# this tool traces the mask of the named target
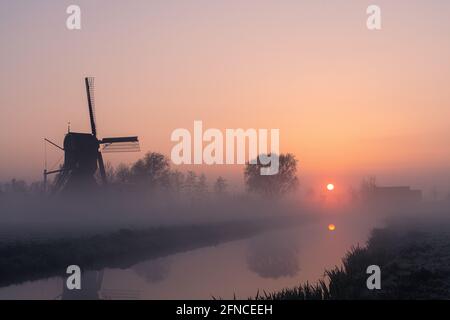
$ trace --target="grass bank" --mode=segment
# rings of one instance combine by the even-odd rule
[[[306,283],[293,288],[285,289],[278,292],[258,294],[255,299],[296,300],[316,300],[381,299],[450,299],[450,232],[444,230],[414,231],[403,230],[394,227],[385,229],[374,229],[366,247],[353,247],[342,260],[342,265],[326,271],[324,278],[313,284]],[[366,283],[368,276],[365,271],[369,265],[378,265],[381,269],[381,290],[368,290]]]

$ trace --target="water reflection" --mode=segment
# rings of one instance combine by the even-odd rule
[[[294,241],[289,234],[276,233],[269,236],[255,238],[249,242],[246,257],[246,261],[249,269],[263,278],[277,279],[281,277],[294,277],[299,272],[300,268],[299,264],[298,243]]]
[[[157,283],[162,281],[167,278],[170,272],[170,258],[158,258],[160,259],[151,260],[147,261],[137,264],[132,267],[136,274],[143,278],[148,283]]]
[[[81,274],[81,290],[68,290],[66,284],[67,278],[63,281],[62,285],[62,289],[61,300],[97,300],[101,298],[100,291],[102,286],[104,271],[87,271]]]
[[[27,282],[23,284],[0,288],[0,299],[135,299],[208,299],[212,297],[230,299],[236,294],[237,298],[255,297],[257,290],[270,292],[297,285],[308,281],[313,283],[323,276],[324,270],[332,267],[337,264],[348,249],[357,243],[364,244],[371,226],[362,225],[356,219],[338,220],[335,216],[332,221],[339,227],[332,233],[328,229],[329,220],[292,229],[263,234],[255,238],[240,240],[172,255],[168,257],[141,262],[127,269],[105,269],[102,273],[85,271],[82,281],[83,292],[62,292],[65,279],[57,277],[43,280]]]

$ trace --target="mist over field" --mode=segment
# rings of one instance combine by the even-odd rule
[[[286,215],[303,215],[311,213],[299,206],[292,204],[275,203],[268,200],[247,198],[239,195],[200,201],[194,201],[161,193],[160,195],[128,194],[109,192],[94,192],[93,194],[81,196],[69,196],[61,198],[33,197],[16,196],[12,198],[4,199],[0,202],[1,220],[0,232],[18,238],[27,237],[36,232],[47,236],[63,235],[66,231],[70,234],[103,232],[126,228],[136,229],[150,227],[202,224],[209,224],[237,220],[262,219],[268,217],[282,217]]]
[[[260,298],[257,292],[262,289],[274,292],[274,298],[281,299],[290,293],[281,290],[300,283],[322,281],[323,271],[340,265],[339,261],[354,247],[362,248],[374,246],[374,232],[381,228],[390,234],[381,238],[397,239],[382,250],[395,251],[398,246],[409,243],[409,233],[414,232],[437,235],[438,239],[450,229],[450,200],[436,197],[432,200],[423,199],[420,191],[406,187],[380,187],[375,177],[363,178],[359,186],[342,192],[333,184],[324,185],[322,191],[314,192],[304,186],[303,193],[298,193],[301,183],[297,176],[297,161],[287,161],[292,156],[281,156],[281,176],[260,176],[256,165],[248,164],[243,173],[246,190],[239,192],[229,191],[225,178],[210,179],[205,175],[192,172],[180,172],[172,168],[162,154],[149,153],[131,166],[108,167],[108,186],[94,185],[67,192],[55,188],[52,181],[44,194],[40,181],[29,185],[22,181],[13,181],[3,184],[0,200],[0,254],[10,257],[0,263],[2,271],[0,297],[43,297],[36,288],[44,287],[43,278],[52,283],[60,283],[66,265],[75,263],[87,270],[86,279],[102,277],[102,282],[95,289],[73,296],[63,290],[63,299],[94,299],[116,296],[124,289],[130,297],[136,298],[137,291],[142,297],[177,298],[203,298],[207,295],[229,298],[236,289],[240,298]],[[220,277],[228,269],[235,270],[236,276],[226,285],[207,286],[214,281],[204,276],[211,273],[211,268],[217,271],[216,277]],[[174,281],[188,282],[182,270],[189,272],[197,281],[195,285],[186,283],[184,291],[179,291]],[[59,295],[59,290],[47,289],[50,297]],[[330,293],[320,291],[315,294],[325,299]],[[374,258],[366,263],[381,263],[374,252]],[[417,261],[428,268],[429,258]],[[426,238],[430,245],[440,240]]]

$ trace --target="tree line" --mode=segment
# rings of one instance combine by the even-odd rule
[[[156,190],[179,194],[183,194],[193,198],[201,198],[208,194],[225,195],[229,194],[229,182],[220,175],[210,187],[206,174],[190,171],[182,172],[171,167],[169,158],[158,152],[148,152],[144,157],[131,164],[121,164],[114,168],[110,163],[106,164],[107,179],[112,187],[124,190]],[[280,154],[279,159],[279,174],[267,176],[260,175],[260,169],[265,166],[258,161],[254,164],[246,163],[243,174],[247,193],[273,198],[280,197],[296,190],[298,185],[297,170],[297,159],[291,154]],[[8,182],[0,184],[0,195],[11,194],[36,194],[44,192],[43,182],[39,181],[29,184],[23,180],[12,179]]]

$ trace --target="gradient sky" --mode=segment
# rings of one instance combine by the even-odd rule
[[[0,0],[0,180],[13,178],[40,179],[43,168],[43,136],[61,143],[69,120],[73,131],[89,131],[83,76],[95,75],[98,129],[100,136],[140,135],[142,151],[154,150],[170,155],[170,133],[177,128],[192,128],[194,120],[202,120],[205,127],[226,128],[279,128],[281,151],[294,153],[300,161],[300,174],[314,183],[333,180],[349,183],[365,175],[377,175],[383,184],[409,184],[423,188],[436,185],[450,192],[450,1],[365,1],[361,0],[347,1],[267,1],[263,0],[229,1],[200,0],[196,1],[122,1]],[[369,4],[377,4],[382,8],[383,30],[370,32],[366,27],[366,9]],[[82,31],[70,31],[65,28],[66,7],[76,3],[82,8]],[[205,169],[228,176],[239,176],[243,167],[224,166]],[[106,159],[114,164],[133,161],[143,154],[107,155]],[[62,155],[56,150],[48,149],[49,167]]]

